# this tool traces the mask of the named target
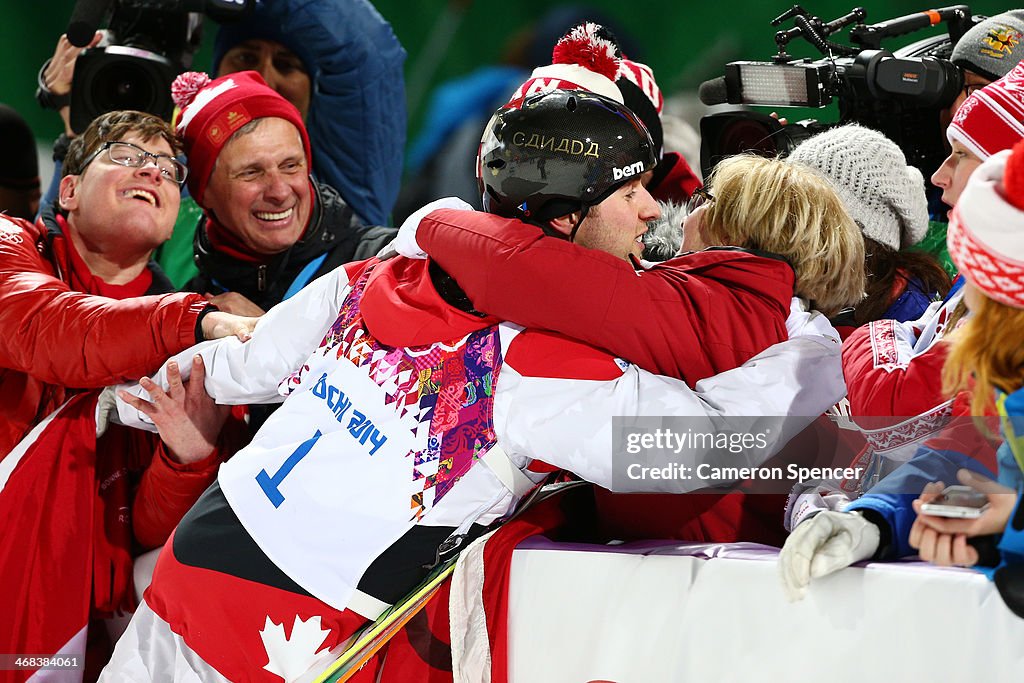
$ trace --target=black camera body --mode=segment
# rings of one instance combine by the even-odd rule
[[[911,15],[870,26],[861,23],[851,29],[850,37],[858,46],[843,45],[824,40],[824,36],[865,17],[861,7],[827,25],[815,17],[809,19],[798,5],[787,14],[798,12],[797,28],[775,34],[780,51],[771,62],[734,62],[727,65],[722,85],[710,81],[700,94],[706,104],[722,103],[785,107],[823,107],[836,100],[839,108],[839,122],[828,124],[809,120],[783,126],[774,118],[755,112],[743,111],[705,116],[701,121],[702,148],[701,165],[705,177],[720,159],[748,150],[767,155],[787,154],[804,139],[833,125],[855,122],[882,132],[900,146],[910,162],[928,178],[947,156],[940,113],[953,103],[963,88],[963,72],[948,60],[953,45],[971,25],[970,8],[962,5]],[[892,52],[879,48],[882,38],[908,33],[943,20],[949,22],[949,35],[934,36]],[[830,55],[820,59],[796,59],[785,53],[786,42],[799,35]],[[782,15],[774,23],[793,16]]]
[[[175,77],[190,67],[201,38],[202,18],[204,14],[218,20],[231,20],[251,10],[253,0],[78,0],[67,34],[73,44],[87,44],[106,15],[110,14],[105,45],[86,49],[78,56],[73,77],[70,106],[70,124],[75,133],[81,133],[96,116],[114,110],[131,109],[151,113],[169,121],[175,111],[169,88]]]

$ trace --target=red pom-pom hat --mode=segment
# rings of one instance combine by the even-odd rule
[[[265,83],[256,71],[234,72],[212,81],[204,74],[189,72],[179,75],[171,86],[172,96],[181,109],[177,130],[188,159],[189,173],[187,182],[190,193],[200,205],[204,207],[203,196],[218,155],[233,133],[246,124],[258,118],[277,117],[288,121],[296,127],[301,137],[308,167],[313,163],[308,134],[301,116],[295,107]]]
[[[989,298],[1015,308],[1024,308],[1024,141],[1020,141],[1012,150],[1005,150],[991,157],[975,170],[952,213],[947,238],[950,256],[965,276]]]
[[[601,27],[589,21],[576,27],[559,40],[553,49],[553,64],[534,69],[530,78],[517,89],[509,99],[513,101],[529,95],[556,89],[584,89],[623,103],[622,93],[614,82],[617,76],[621,61],[616,44],[597,35]]]

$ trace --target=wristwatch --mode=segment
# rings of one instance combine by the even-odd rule
[[[52,58],[46,60],[38,72],[37,81],[37,90],[35,94],[36,100],[42,108],[57,111],[70,104],[70,92],[58,95],[50,91],[45,84],[44,73],[51,62]]]

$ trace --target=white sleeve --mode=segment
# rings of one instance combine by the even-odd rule
[[[650,433],[662,428],[679,431],[681,425],[696,432],[719,433],[734,431],[767,432],[763,447],[746,449],[741,453],[724,453],[712,445],[665,451],[663,465],[680,464],[695,468],[702,463],[740,467],[760,465],[800,431],[845,395],[839,344],[830,338],[802,337],[774,345],[740,367],[706,379],[690,389],[682,380],[654,375],[629,364],[616,380],[591,380],[524,376],[507,364],[503,367],[495,399],[495,423],[499,441],[508,453],[522,459],[536,458],[612,490],[627,492],[648,491],[684,492],[708,486],[707,481],[674,479],[633,480],[623,475],[625,467],[634,459],[622,450],[623,435],[613,433],[613,418],[627,418],[618,421],[620,430],[637,426]]]
[[[183,378],[188,378],[192,357],[197,354],[203,357],[206,370],[205,389],[218,404],[238,405],[280,402],[283,398],[278,391],[279,382],[298,369],[316,348],[336,319],[341,305],[349,291],[349,277],[344,267],[339,267],[315,280],[289,299],[271,308],[258,322],[249,341],[243,343],[234,336],[200,343],[168,360],[178,363]],[[115,421],[125,425],[155,431],[151,420],[117,397]],[[116,387],[149,400],[149,394],[135,382]],[[167,389],[166,364],[151,379]]]

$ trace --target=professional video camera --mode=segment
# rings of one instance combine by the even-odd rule
[[[726,65],[726,76],[702,83],[699,95],[704,104],[740,104],[779,107],[823,107],[838,100],[839,123],[822,123],[812,120],[783,125],[768,115],[746,110],[705,116],[701,121],[701,168],[706,177],[719,159],[750,150],[767,155],[787,154],[802,140],[833,125],[856,122],[884,133],[901,147],[910,162],[928,178],[947,155],[939,113],[952,104],[963,88],[963,73],[948,60],[953,46],[973,24],[971,11],[965,4],[913,14],[872,25],[865,25],[866,11],[859,7],[828,24],[796,5],[771,22],[775,27],[792,18],[795,27],[776,33],[777,54],[768,62],[738,61]],[[933,36],[892,52],[880,48],[883,39],[907,34],[942,22],[947,23],[948,33]],[[787,53],[787,45],[798,36],[805,39],[826,57],[819,59],[797,58]],[[832,42],[826,37],[854,23],[848,37],[855,46]]]
[[[67,32],[68,39],[74,46],[83,47],[90,43],[96,31],[109,14],[107,37],[99,46],[82,51],[76,62],[72,85],[70,107],[70,123],[74,132],[81,133],[97,115],[115,110],[132,109],[149,112],[170,121],[174,107],[170,94],[170,85],[176,76],[190,67],[201,36],[202,18],[204,14],[218,21],[231,20],[250,10],[254,0],[77,0]]]

